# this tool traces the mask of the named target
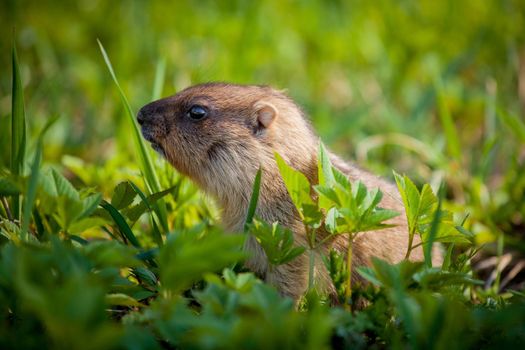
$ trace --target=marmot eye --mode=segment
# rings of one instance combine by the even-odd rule
[[[193,105],[189,110],[187,114],[189,117],[195,120],[199,120],[202,119],[207,116],[208,113],[206,109],[203,107],[199,105]]]

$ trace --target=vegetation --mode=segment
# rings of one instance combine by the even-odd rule
[[[321,1],[141,2],[33,2],[21,0],[1,2],[0,86],[0,348],[150,349],[161,348],[514,348],[525,343],[525,118],[525,7],[521,1]],[[286,89],[307,111],[324,142],[340,154],[396,182],[405,206],[410,235],[406,256],[416,247],[412,238],[420,235],[426,261],[392,264],[376,259],[370,267],[355,267],[368,284],[350,283],[352,244],[345,255],[333,251],[322,258],[338,291],[338,306],[316,287],[313,268],[317,252],[325,242],[316,235],[321,226],[331,235],[347,235],[350,239],[386,227],[385,220],[399,214],[379,207],[382,192],[349,181],[329,163],[323,145],[319,150],[319,183],[313,184],[276,155],[281,174],[308,233],[308,247],[294,246],[292,233],[277,223],[266,223],[253,216],[262,172],[258,174],[244,234],[228,235],[220,229],[217,208],[187,179],[176,172],[142,143],[134,118],[137,108],[153,99],[173,93],[187,85],[212,80],[267,84]],[[254,235],[266,252],[272,268],[305,254],[311,263],[309,290],[297,305],[242,266],[250,254],[240,249],[248,235]],[[441,244],[445,257],[441,267],[431,267],[432,246]]]

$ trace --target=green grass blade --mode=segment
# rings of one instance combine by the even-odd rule
[[[141,246],[139,242],[129,226],[124,218],[116,208],[112,206],[109,202],[103,200],[100,204],[102,208],[103,208],[108,212],[115,222],[123,236],[135,247],[140,248]]]
[[[38,238],[40,239],[44,236],[45,230],[43,221],[38,210],[34,209],[33,210],[33,215],[35,227],[35,232]]]
[[[25,159],[26,139],[26,129],[24,103],[23,89],[20,72],[17,53],[15,45],[13,43],[12,58],[12,105],[11,128],[11,171],[13,175],[18,176],[23,175]],[[20,196],[13,196],[12,201],[12,212],[15,219],[19,219],[21,212],[21,205]]]
[[[30,175],[26,194],[24,200],[22,222],[22,228],[21,233],[24,240],[27,238],[27,232],[32,211],[36,196],[38,180],[42,158],[43,140],[45,134],[49,128],[58,118],[54,118],[47,122],[44,128],[41,132],[38,138],[37,144],[33,161],[31,165],[31,171]]]
[[[437,236],[440,224],[441,218],[440,220],[441,214],[442,202],[444,194],[444,183],[441,183],[440,187],[438,191],[438,202],[436,210],[433,218],[431,223],[429,235],[427,240],[423,246],[424,252],[424,260],[427,267],[432,267],[432,250],[433,244]]]
[[[153,214],[151,212],[150,216],[152,224],[153,230],[153,237],[158,246],[161,247],[163,244],[162,236],[158,227],[157,223]],[[152,210],[152,209],[146,196],[133,182],[129,181],[129,184],[140,197],[143,202],[144,202],[148,209]]]
[[[160,192],[160,183],[154,169],[150,154],[147,149],[141,134],[133,112],[129,103],[118,81],[109,58],[103,46],[99,40],[97,40],[99,46],[109,72],[118,90],[129,120],[132,126],[132,132],[135,143],[136,149],[140,159],[142,171],[144,175],[146,184],[150,193]],[[167,231],[168,230],[167,217],[167,211],[163,201],[159,201],[155,206],[157,212],[163,228]]]
[[[244,227],[244,231],[247,232],[248,229],[248,225],[252,223],[255,213],[259,196],[262,172],[263,171],[260,167],[256,174],[253,186],[252,196],[251,197],[247,215]]]
[[[136,255],[136,258],[143,261],[152,260],[158,256],[159,248],[151,248],[153,249],[146,250]]]
[[[166,58],[165,60],[164,58],[159,60],[156,67],[154,85],[152,95],[152,100],[156,100],[160,98],[161,98],[163,86],[164,86],[165,77],[166,65]]]
[[[132,181],[129,181],[129,183],[132,188],[135,192],[137,194],[140,196],[142,201],[144,202],[148,209],[152,210],[146,195],[141,191],[139,187],[135,185]]]
[[[158,247],[162,247],[164,243],[163,242],[162,235],[159,228],[156,220],[153,214],[150,215],[151,220],[153,236],[154,240]]]
[[[142,168],[146,179],[146,183],[152,193],[160,191],[160,184],[155,172],[154,172],[151,158],[148,152],[145,144],[141,136],[139,128],[135,119],[135,115],[132,110],[130,105],[118,81],[109,58],[105,50],[100,41],[97,40],[102,54],[110,74],[118,90],[126,111],[126,113],[132,125],[133,134],[137,150],[140,157]]]
[[[24,199],[23,211],[22,222],[22,228],[21,232],[23,240],[26,240],[32,208],[36,197],[36,192],[40,166],[42,159],[42,150],[43,146],[41,141],[39,139],[31,167],[31,172],[27,189],[26,195]]]

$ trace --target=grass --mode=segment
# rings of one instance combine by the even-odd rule
[[[26,126],[24,106],[23,90],[21,81],[20,72],[16,47],[13,46],[12,55],[12,68],[13,72],[12,85],[12,96],[11,129],[11,152],[10,165],[11,173],[15,176],[23,176],[24,172],[26,145]],[[21,204],[19,196],[13,196],[11,208],[14,218],[19,219],[21,215]]]
[[[109,58],[105,50],[100,41],[97,41],[107,67],[114,82],[118,90],[127,115],[128,119],[132,126],[133,134],[133,138],[135,142],[136,153],[138,153],[141,164],[141,169],[144,175],[148,189],[150,193],[160,192],[160,183],[157,175],[153,168],[150,151],[146,146],[145,142],[141,134],[133,111],[119,83],[115,74]],[[165,206],[162,200],[156,206],[156,211],[162,226],[166,233],[168,230],[167,215]],[[154,91],[154,94],[158,94],[160,83],[159,82],[162,78],[162,67],[160,66],[157,73]]]
[[[130,2],[126,5],[1,2],[2,29],[16,27],[15,35],[2,33],[0,65],[7,70],[0,77],[0,348],[125,348],[513,348],[525,342],[524,245],[522,234],[525,223],[524,103],[518,87],[522,85],[525,9],[518,1],[487,1],[395,3],[287,1],[250,2]],[[397,182],[405,204],[411,235],[419,235],[424,243],[426,263],[401,262],[395,266],[376,259],[370,266],[353,266],[369,284],[349,284],[346,255],[332,252],[323,258],[337,291],[339,307],[317,288],[313,266],[322,243],[315,239],[320,226],[335,234],[365,235],[368,227],[382,228],[385,213],[372,204],[379,193],[334,176],[325,153],[320,150],[319,184],[312,184],[281,161],[280,168],[295,205],[301,214],[309,238],[307,247],[295,247],[290,232],[276,223],[264,223],[257,218],[256,209],[261,172],[255,177],[252,199],[246,217],[246,235],[224,235],[218,224],[220,216],[214,205],[194,185],[153,154],[141,138],[133,111],[142,105],[192,84],[212,80],[267,84],[284,89],[303,106],[323,141],[339,154]],[[242,247],[249,234],[261,243],[274,269],[305,254],[310,262],[309,291],[297,305],[245,268]],[[434,241],[445,246],[445,258],[442,267],[428,267]],[[319,198],[310,198],[312,185]]]

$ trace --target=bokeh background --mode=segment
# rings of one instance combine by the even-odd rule
[[[96,40],[100,40],[106,49],[122,86],[135,110],[152,100],[156,72],[164,76],[160,95],[169,95],[191,84],[210,81],[263,84],[286,90],[306,111],[324,142],[344,157],[387,177],[392,177],[392,168],[420,182],[429,182],[436,186],[443,180],[447,185],[448,207],[458,216],[469,214],[465,225],[476,234],[480,243],[491,243],[505,233],[505,246],[519,255],[524,253],[525,181],[525,2],[520,0],[418,1],[313,1],[270,0],[264,1],[43,1],[3,0],[0,4],[1,37],[0,46],[0,128],[8,127],[11,99],[11,48],[15,40],[21,64],[29,132],[34,136],[49,118],[59,115],[59,120],[47,135],[44,158],[48,162],[67,167],[73,165],[92,166],[97,176],[76,180],[103,191],[113,189],[122,173],[104,172],[110,162],[120,169],[137,169],[128,123],[116,89],[106,68]],[[7,140],[0,140],[1,159],[8,160]]]

